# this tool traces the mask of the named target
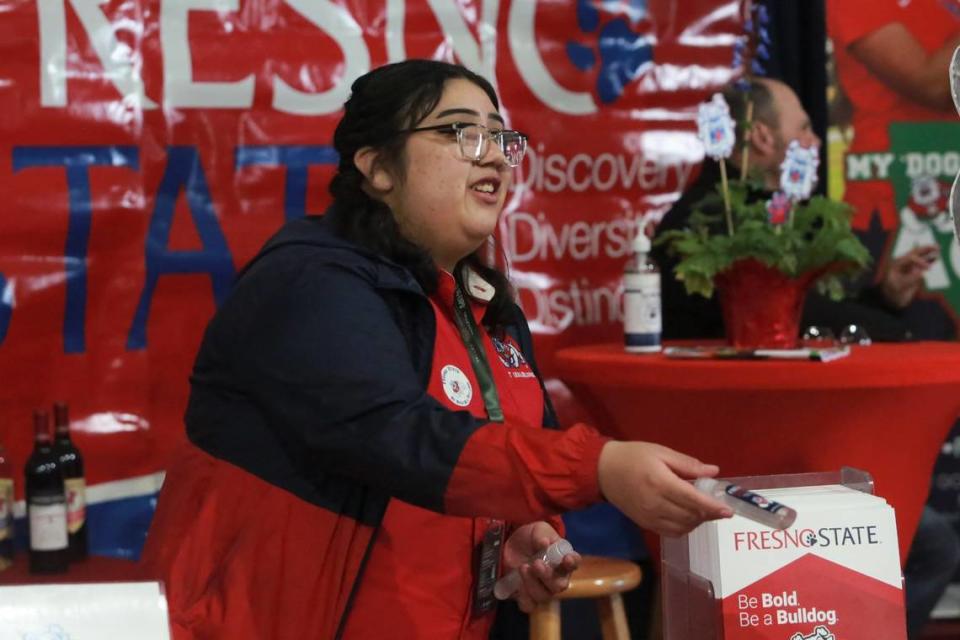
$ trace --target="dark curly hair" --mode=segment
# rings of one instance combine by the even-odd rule
[[[453,79],[465,79],[480,87],[498,110],[499,102],[492,86],[486,79],[461,66],[439,61],[413,59],[382,66],[358,78],[354,83],[334,135],[334,146],[339,156],[338,170],[329,187],[334,203],[328,215],[338,235],[406,267],[428,295],[436,290],[438,283],[437,267],[428,252],[402,235],[398,224],[388,205],[368,195],[363,188],[364,177],[353,161],[356,152],[367,146],[379,151],[378,161],[402,175],[406,137],[396,132],[417,126],[440,102],[446,81]],[[496,288],[496,294],[487,307],[483,324],[497,330],[509,321],[513,313],[513,292],[506,275],[473,254],[459,261],[454,272],[459,282],[466,264]]]

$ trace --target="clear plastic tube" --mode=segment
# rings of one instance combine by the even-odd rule
[[[695,481],[694,485],[698,490],[721,500],[730,507],[739,515],[776,529],[785,529],[792,525],[798,515],[795,510],[783,504],[769,500],[758,494],[747,490],[740,486],[727,481],[710,478],[700,478]]]
[[[540,559],[548,566],[552,568],[559,566],[565,556],[574,552],[572,545],[566,540],[561,538],[547,547],[542,554],[533,558],[531,562]],[[511,597],[519,588],[521,584],[521,577],[518,570],[514,569],[497,581],[494,586],[494,596],[499,600],[505,600]]]

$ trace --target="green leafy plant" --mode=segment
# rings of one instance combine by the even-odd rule
[[[844,203],[817,196],[802,204],[795,204],[782,224],[771,224],[767,199],[756,197],[763,187],[755,182],[734,182],[729,185],[730,206],[733,218],[733,233],[727,233],[724,225],[722,187],[696,205],[687,229],[664,232],[657,240],[657,244],[667,244],[670,252],[679,256],[680,260],[675,270],[676,277],[683,282],[688,293],[712,297],[716,276],[731,267],[735,261],[752,258],[791,277],[811,276],[821,292],[836,300],[841,299],[844,293],[842,278],[857,273],[870,263],[870,254],[851,229],[852,209]]]

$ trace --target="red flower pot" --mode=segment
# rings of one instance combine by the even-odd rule
[[[805,296],[815,275],[808,274],[798,278],[790,278],[779,271],[754,259],[743,259],[737,261],[727,270],[717,275],[715,281],[723,314],[728,342],[737,348],[795,348],[799,341],[799,322]]]

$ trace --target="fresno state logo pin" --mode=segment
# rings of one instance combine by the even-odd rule
[[[500,340],[494,337],[492,342],[499,357],[505,367],[513,369],[518,368],[526,362],[518,349],[510,342]]]
[[[443,390],[451,402],[458,406],[464,407],[468,405],[472,398],[472,386],[469,380],[462,370],[453,365],[447,365],[442,368],[440,373]]]

